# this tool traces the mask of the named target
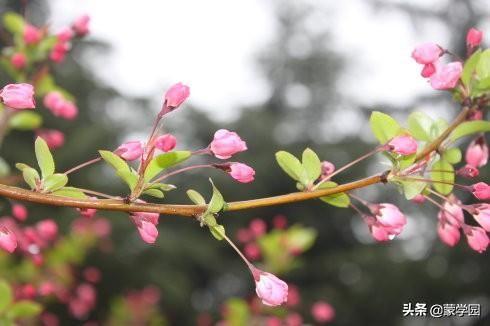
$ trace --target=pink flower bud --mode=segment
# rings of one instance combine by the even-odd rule
[[[468,245],[474,250],[480,253],[484,252],[486,250],[488,245],[490,241],[484,229],[477,227],[467,226],[464,231],[467,238]]]
[[[263,219],[256,218],[252,220],[249,225],[249,228],[251,232],[254,237],[258,237],[264,234],[265,234],[267,226]]]
[[[237,237],[238,241],[243,242],[241,243],[246,243],[252,240],[253,236],[253,235],[249,230],[245,228],[242,228],[237,231]]]
[[[451,247],[453,247],[458,243],[460,239],[460,235],[459,228],[452,225],[448,223],[441,221],[439,221],[438,225],[438,229],[437,229],[440,240],[447,245]]]
[[[124,159],[128,161],[130,161],[140,158],[143,153],[143,147],[141,142],[139,141],[128,141],[119,146],[115,151],[116,154],[120,156]]]
[[[50,110],[55,110],[56,107],[60,105],[60,104],[64,99],[60,92],[55,91],[51,91],[44,96],[43,101],[43,105]]]
[[[56,35],[58,39],[58,41],[63,43],[68,42],[73,38],[74,34],[73,30],[71,28],[67,27],[63,27]]]
[[[490,204],[477,204],[473,206],[474,210],[472,214],[474,218],[482,228],[486,230],[488,232],[490,232]]]
[[[467,46],[472,48],[475,47],[479,46],[482,40],[483,36],[483,32],[475,28],[470,28],[468,31],[466,38],[466,42]]]
[[[418,146],[418,145],[414,138],[408,135],[403,135],[395,137],[388,144],[390,147],[390,151],[402,155],[410,155],[416,153]]]
[[[426,199],[424,195],[420,194],[417,195],[413,198],[411,200],[413,203],[420,204],[424,203]]]
[[[479,182],[471,186],[471,190],[473,194],[477,199],[482,200],[486,200],[490,199],[490,186],[483,182]]]
[[[394,228],[400,228],[404,227],[407,222],[406,218],[403,214],[395,205],[387,203],[382,203],[371,208],[372,213],[376,215],[377,220],[384,226]]]
[[[438,217],[440,221],[447,222],[456,227],[461,227],[464,222],[464,212],[461,206],[461,202],[454,196],[450,196],[448,200],[444,202],[443,206],[443,210],[439,210]]]
[[[75,20],[72,25],[73,30],[77,36],[82,37],[89,33],[89,27],[90,17],[87,15],[83,15],[75,19]]]
[[[1,227],[0,225],[0,248],[10,253],[11,253],[16,249],[17,245],[17,239],[14,233],[12,232],[6,227],[2,225]]]
[[[467,178],[473,178],[478,176],[479,174],[479,170],[475,167],[470,165],[466,165],[457,170],[456,173],[458,175]]]
[[[335,170],[335,165],[332,163],[328,161],[323,161],[321,164],[321,178],[323,179],[327,177],[332,174]]]
[[[31,109],[35,108],[34,92],[34,88],[31,84],[20,83],[18,84],[7,84],[4,88],[0,90],[0,100],[8,107],[15,109]]]
[[[164,114],[172,111],[177,108],[189,97],[190,93],[190,88],[186,85],[179,83],[175,84],[168,89],[165,95],[164,107],[161,114]]]
[[[12,207],[12,215],[20,221],[24,221],[26,220],[28,216],[28,212],[25,206],[21,204],[13,204]]]
[[[155,147],[160,150],[166,152],[168,152],[172,150],[176,147],[177,140],[176,139],[173,135],[169,134],[165,134],[160,136],[155,140]]]
[[[443,51],[437,44],[431,43],[424,43],[415,48],[412,53],[412,57],[417,63],[422,64],[429,64],[435,62],[440,57],[443,52]]]
[[[247,146],[245,142],[239,137],[237,133],[229,131],[225,129],[221,129],[215,132],[213,141],[210,143],[209,147],[211,151],[217,158],[222,159],[227,159],[236,153],[241,152],[247,150]]]
[[[272,223],[274,228],[279,229],[284,229],[286,228],[288,223],[287,220],[286,216],[279,214],[275,216],[274,217]]]
[[[421,72],[421,76],[425,78],[429,78],[431,76],[435,73],[436,69],[434,64],[430,63],[431,64],[425,64]]]
[[[80,213],[81,216],[85,218],[90,219],[94,217],[97,211],[97,209],[89,208],[76,208]],[[94,197],[92,197],[90,198],[95,200],[98,198]]]
[[[25,24],[24,28],[23,35],[24,42],[28,45],[32,45],[37,43],[42,39],[42,35],[41,30],[29,24]]]
[[[156,226],[159,220],[159,214],[157,213],[139,212],[135,212],[130,215],[131,219],[138,229],[138,231],[142,240],[152,245],[156,240],[158,236],[158,230]]]
[[[18,52],[13,54],[10,60],[11,64],[17,69],[19,70],[24,69],[27,63],[27,59],[24,53],[20,52]]]
[[[278,278],[274,275],[260,270],[256,268],[253,268],[252,272],[256,285],[256,290],[257,296],[261,299],[263,304],[269,306],[278,306],[286,302],[288,295],[288,286],[285,282]]]
[[[247,258],[253,261],[256,260],[257,260],[261,257],[261,253],[260,248],[257,244],[253,243],[248,243],[244,248],[244,253]]]
[[[300,314],[298,313],[290,313],[285,319],[285,325],[288,326],[302,326],[303,324],[303,320]]]
[[[55,44],[51,51],[49,56],[50,60],[51,60],[56,63],[60,63],[64,61],[66,55],[70,49],[70,47],[69,43],[59,41],[59,42]]]
[[[333,307],[328,303],[324,301],[319,301],[315,303],[314,303],[311,309],[311,313],[313,317],[317,322],[322,323],[332,322],[335,317],[335,311]]]
[[[384,225],[377,221],[369,225],[369,229],[372,236],[376,241],[381,242],[389,241],[394,239],[396,235],[397,235],[401,232],[402,228],[395,228],[387,226]]]
[[[456,87],[463,70],[462,62],[453,62],[446,65],[436,65],[436,71],[430,78],[430,83],[432,87],[437,90],[447,90]]]
[[[229,174],[236,180],[242,183],[249,183],[253,181],[255,173],[254,169],[249,166],[245,164],[239,163],[232,163],[230,166],[230,170]]]
[[[287,306],[292,307],[297,306],[301,301],[301,297],[297,286],[293,285],[289,285],[288,294]]]
[[[52,282],[48,281],[41,283],[38,288],[38,291],[39,295],[44,296],[49,296],[55,293],[56,288],[54,284]]]
[[[64,134],[60,131],[52,129],[41,129],[36,132],[36,135],[44,139],[51,150],[53,150],[63,146],[64,142]]]
[[[84,269],[83,273],[83,277],[89,282],[93,283],[97,283],[100,281],[101,277],[101,273],[99,269],[95,267],[88,267]]]
[[[41,221],[36,224],[36,229],[39,235],[40,236],[44,239],[50,241],[52,241],[56,239],[58,232],[58,227],[55,221],[51,219],[46,219]]]
[[[481,167],[487,164],[489,155],[489,151],[488,146],[483,136],[479,136],[470,143],[466,151],[465,158],[467,164],[476,168]]]

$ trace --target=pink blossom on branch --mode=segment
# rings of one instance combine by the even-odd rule
[[[453,247],[459,242],[460,238],[460,232],[458,227],[456,227],[449,223],[443,221],[439,221],[437,230],[438,232],[439,237],[442,242],[451,247]]]
[[[468,210],[473,216],[474,218],[478,223],[485,231],[490,232],[490,204],[476,204],[472,206]]]
[[[468,245],[474,250],[480,253],[484,252],[487,248],[489,244],[490,240],[485,230],[479,227],[466,226],[464,229],[465,234],[467,238]]]
[[[209,148],[212,153],[219,159],[227,159],[236,153],[241,152],[247,150],[247,146],[245,142],[241,139],[237,133],[225,129],[221,129],[215,132],[213,141],[210,143]]]
[[[173,135],[169,134],[165,134],[160,136],[155,140],[155,146],[156,148],[165,152],[168,152],[174,149],[176,145],[177,141],[175,137]]]
[[[443,50],[437,44],[431,43],[425,43],[418,46],[414,49],[412,53],[412,57],[417,63],[427,65],[425,64],[430,64],[438,60],[441,55],[443,54]]]
[[[38,136],[44,139],[51,150],[53,150],[63,146],[64,142],[64,135],[61,131],[53,129],[40,129],[36,131],[36,136]]]
[[[27,58],[24,53],[20,52],[18,52],[13,54],[10,60],[12,66],[19,70],[24,69],[27,63]]]
[[[453,89],[457,85],[463,70],[463,66],[461,62],[452,62],[446,65],[442,64],[437,64],[435,73],[431,75],[430,80],[431,87],[437,90],[446,90]]]
[[[470,28],[468,31],[466,38],[466,43],[468,47],[473,48],[479,46],[482,40],[483,36],[483,32],[475,28]]]
[[[256,285],[256,290],[257,296],[261,299],[263,304],[269,306],[279,306],[287,301],[288,293],[288,286],[285,282],[278,278],[274,275],[270,273],[262,271],[252,266],[252,272]]]
[[[179,83],[175,84],[169,88],[165,94],[164,104],[162,109],[159,115],[163,115],[172,111],[179,107],[190,95],[190,88],[186,85]]]
[[[479,136],[470,143],[466,151],[465,155],[465,159],[468,165],[472,166],[476,168],[484,166],[487,164],[489,155],[489,149],[484,136]]]
[[[428,78],[434,74],[436,70],[435,65],[432,63],[431,63],[424,65],[424,66],[421,72],[421,76],[425,78]]]
[[[26,220],[28,216],[28,212],[25,206],[17,203],[12,205],[12,215],[17,219],[20,221],[24,221]]]
[[[323,179],[327,177],[332,174],[335,170],[335,165],[329,161],[322,161],[321,166],[321,178]]]
[[[34,88],[32,85],[24,83],[20,83],[18,84],[9,84],[0,90],[0,99],[3,104],[10,108],[15,109],[34,109],[36,105],[34,98]]]
[[[311,313],[313,317],[317,322],[322,323],[332,322],[335,317],[335,311],[333,307],[328,303],[324,301],[319,301],[314,303],[311,309]]]
[[[137,159],[140,158],[143,153],[143,147],[141,142],[139,141],[128,141],[119,146],[115,151],[115,153],[124,159],[128,161],[132,161]]]
[[[394,228],[403,228],[407,222],[406,218],[402,212],[395,205],[388,203],[384,203],[380,204],[370,205],[370,209],[372,213],[376,215],[377,220],[384,226]]]
[[[36,27],[29,24],[25,24],[23,33],[23,37],[24,41],[27,45],[31,45],[36,44],[42,39],[42,34],[41,30]]]
[[[10,253],[12,253],[17,247],[17,239],[14,233],[11,231],[6,227],[2,225],[0,225],[0,248]]]
[[[236,180],[242,183],[249,183],[253,181],[254,179],[255,174],[255,170],[249,166],[245,164],[241,163],[232,163],[230,166],[230,170],[228,173]]]
[[[77,36],[82,37],[88,34],[89,32],[89,27],[90,17],[87,15],[83,15],[77,18],[76,18],[72,25],[73,30]]]
[[[418,145],[414,138],[408,135],[402,135],[394,138],[390,141],[389,141],[388,145],[390,146],[390,151],[402,155],[410,155],[416,153],[418,146]]]
[[[473,194],[477,199],[482,200],[489,200],[490,198],[490,186],[488,185],[484,182],[480,182],[470,186],[470,187]]]
[[[130,217],[133,222],[137,227],[139,233],[142,240],[149,244],[153,244],[156,240],[158,236],[158,230],[156,226],[159,220],[159,213],[135,212],[130,215]]]
[[[464,212],[462,206],[461,208],[461,203],[455,196],[451,195],[444,203],[441,209],[438,214],[438,218],[440,221],[447,222],[456,227],[461,227],[464,223]]]
[[[67,27],[63,27],[56,35],[59,42],[68,42],[73,38],[74,34],[73,30],[71,28]]]

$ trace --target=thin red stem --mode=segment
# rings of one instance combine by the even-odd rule
[[[101,157],[96,157],[98,158],[93,159],[78,165],[70,169],[63,173],[66,175],[67,175],[76,171],[80,169],[98,162],[101,160]]]

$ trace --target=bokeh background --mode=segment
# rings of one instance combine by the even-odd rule
[[[413,46],[424,41],[435,41],[458,53],[464,53],[464,39],[467,29],[476,25],[490,36],[490,5],[488,0],[434,0],[260,1],[192,0],[170,1],[65,0],[29,1],[26,13],[29,20],[38,25],[51,24],[54,28],[64,26],[83,13],[91,15],[91,35],[74,49],[64,65],[56,70],[58,82],[76,96],[81,115],[75,123],[61,123],[46,116],[46,125],[66,131],[68,143],[55,153],[59,167],[68,168],[95,155],[96,150],[116,148],[122,141],[146,136],[152,126],[151,116],[159,111],[164,90],[173,82],[181,81],[191,86],[191,102],[165,122],[166,131],[177,135],[179,148],[201,148],[208,144],[215,130],[223,128],[237,131],[247,142],[249,150],[237,157],[257,169],[256,181],[249,185],[233,183],[225,174],[210,173],[228,201],[285,193],[296,188],[277,166],[273,153],[282,148],[298,155],[307,146],[340,167],[375,144],[366,121],[372,109],[383,110],[402,120],[415,107],[434,116],[453,117],[457,109],[446,93],[433,91],[419,75],[419,67],[409,58]],[[423,210],[404,200],[389,186],[376,186],[360,193],[370,200],[397,202],[410,219],[407,228],[396,241],[385,244],[374,243],[361,219],[348,209],[336,209],[317,201],[227,214],[221,218],[231,236],[256,216],[268,221],[277,214],[285,214],[290,222],[315,228],[319,233],[314,247],[303,256],[302,265],[284,277],[300,287],[304,303],[326,298],[336,309],[335,325],[489,325],[490,286],[488,253],[477,254],[463,244],[451,249],[440,243],[436,234],[436,210],[424,205]],[[193,221],[171,216],[161,217],[160,236],[154,247],[143,243],[125,214],[103,213],[111,219],[113,247],[109,254],[94,250],[87,258],[87,264],[99,267],[104,276],[99,286],[98,305],[93,315],[102,319],[109,309],[107,301],[131,289],[153,284],[162,290],[160,309],[172,325],[193,325],[199,313],[219,314],[221,305],[227,298],[248,295],[253,285],[243,264],[229,247],[213,239]],[[484,317],[478,319],[443,319],[403,318],[402,305],[409,302],[442,303],[481,303]],[[98,165],[73,176],[72,182],[81,187],[122,194],[127,190],[108,170]],[[9,162],[33,162],[32,134],[13,132],[5,141],[1,155]],[[192,173],[172,181],[182,187],[168,196],[166,202],[187,203],[184,190],[191,187],[209,195],[208,174]],[[55,217],[66,227],[75,215],[73,210],[30,205],[37,217]],[[338,181],[347,181],[384,169],[377,158],[358,165]],[[0,1],[0,11],[19,10],[21,1]],[[66,324],[77,323],[66,316]],[[488,177],[488,170],[482,170],[483,178]]]

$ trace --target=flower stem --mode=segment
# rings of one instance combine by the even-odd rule
[[[76,171],[84,167],[91,165],[100,161],[101,159],[101,157],[96,157],[98,158],[93,159],[78,165],[70,169],[63,173],[66,175],[67,175]]]
[[[213,168],[215,167],[211,164],[200,164],[202,165],[197,165],[185,167],[168,173],[161,176],[153,181],[152,180],[152,184],[159,182],[171,176],[179,174],[185,172],[195,169],[202,168]]]

